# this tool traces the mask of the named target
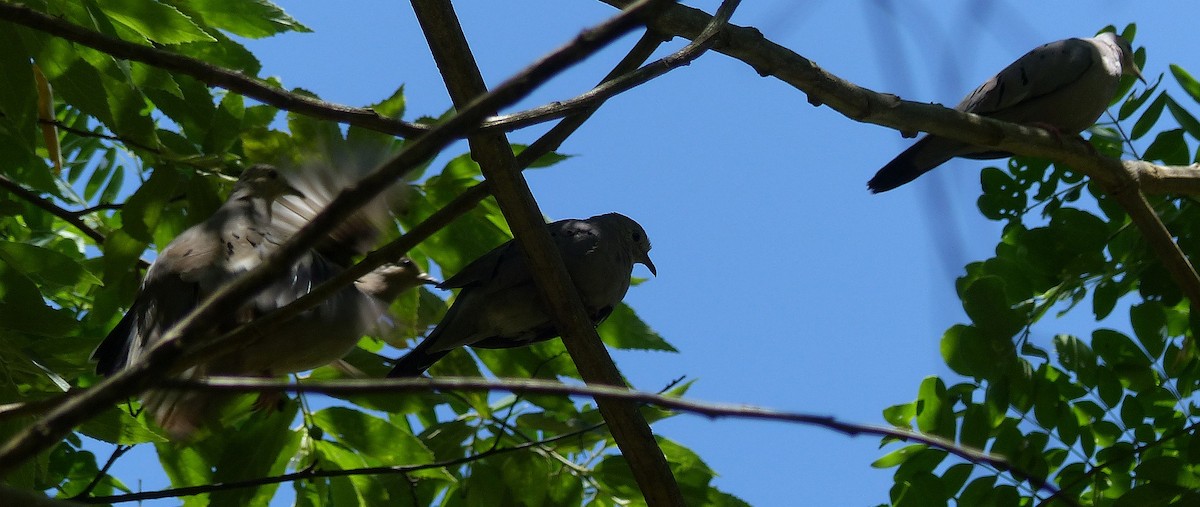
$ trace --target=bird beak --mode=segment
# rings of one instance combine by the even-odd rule
[[[437,285],[441,283],[441,281],[437,279],[426,273],[422,273],[416,277],[420,284]]]
[[[302,198],[305,197],[303,193],[290,184],[285,183],[282,195],[290,195],[300,197]]]
[[[647,254],[641,258],[639,262],[648,268],[655,277],[657,277],[657,273],[656,268],[653,263],[649,258]]]

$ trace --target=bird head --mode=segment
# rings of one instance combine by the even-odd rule
[[[613,221],[616,226],[615,230],[620,231],[622,241],[628,249],[634,263],[639,263],[647,267],[653,275],[657,276],[656,268],[648,254],[651,249],[651,243],[642,226],[627,216],[617,213],[611,213],[601,216],[605,219]]]
[[[399,261],[387,263],[359,279],[355,284],[359,289],[383,301],[389,302],[394,299],[405,290],[424,284],[435,285],[441,283],[437,279],[427,274],[408,257],[402,257]]]
[[[1134,60],[1134,51],[1130,43],[1124,38],[1112,32],[1104,32],[1096,37],[1105,40],[1114,45],[1120,50],[1121,60],[1122,74],[1134,76],[1145,84],[1146,82]]]
[[[267,164],[256,164],[243,171],[233,189],[233,194],[242,193],[265,198],[269,202],[285,195],[303,195],[292,186],[275,167]]]

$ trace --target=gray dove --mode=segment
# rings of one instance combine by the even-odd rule
[[[980,86],[954,108],[958,110],[1005,121],[1047,128],[1060,134],[1075,135],[1092,125],[1107,108],[1113,99],[1123,75],[1132,75],[1145,81],[1133,60],[1133,50],[1128,42],[1114,33],[1106,32],[1089,39],[1072,38],[1046,44],[1027,53]],[[959,141],[931,135],[927,135],[882,168],[867,184],[872,193],[885,192],[907,183],[953,158],[990,159],[1007,157],[1008,153],[976,147]]]
[[[285,175],[268,165],[256,165],[245,170],[226,201],[209,219],[190,228],[166,246],[150,267],[132,307],[92,354],[99,374],[112,375],[138,361],[177,322],[208,296],[243,272],[253,268],[326,205],[343,182],[313,170]],[[262,334],[248,346],[189,368],[180,377],[197,378],[206,375],[238,375],[271,376],[312,369],[338,359],[354,347],[364,331],[378,322],[387,306],[365,291],[350,285],[321,304]],[[346,221],[324,241],[293,265],[286,277],[267,286],[238,312],[212,325],[214,336],[294,301],[343,270],[350,256],[362,253],[374,241],[387,206],[373,202]],[[183,439],[194,433],[206,420],[215,418],[227,396],[197,391],[153,389],[143,395],[143,403],[156,422],[174,438]],[[393,280],[413,280],[424,274],[410,264],[397,267],[406,277],[391,276]],[[371,273],[376,285],[382,289],[385,273]]]
[[[513,241],[509,241],[470,263],[458,273],[437,286],[444,289],[462,288],[442,320],[422,342],[397,361],[389,377],[418,376],[435,362],[457,347],[506,348],[522,346],[556,337],[558,333],[541,303],[539,294],[522,253]],[[622,214],[610,213],[582,220],[570,219],[549,223],[547,227],[594,325],[599,325],[623,299],[630,285],[630,278],[634,263],[644,264],[656,276],[656,269],[648,255],[651,246],[642,226]]]

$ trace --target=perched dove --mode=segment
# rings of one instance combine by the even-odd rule
[[[1060,133],[1074,135],[1092,125],[1107,108],[1114,97],[1123,75],[1132,75],[1145,81],[1133,60],[1133,52],[1128,42],[1114,33],[1106,32],[1089,39],[1072,38],[1043,45],[1029,52],[984,83],[957,105],[955,109],[1005,121],[1055,129]],[[907,183],[953,158],[990,159],[1006,157],[1007,153],[976,147],[951,139],[927,135],[882,168],[868,183],[868,188],[874,193],[887,191]]]
[[[442,320],[422,342],[397,361],[389,377],[417,376],[452,350],[459,347],[506,348],[522,346],[556,337],[558,333],[542,305],[532,277],[519,247],[510,240],[472,262],[455,275],[439,285],[442,289],[457,288],[462,289]],[[645,264],[655,276],[656,270],[648,255],[651,245],[642,227],[630,218],[615,212],[582,220],[572,219],[557,221],[547,226],[593,323],[598,326],[624,297],[630,285],[630,278],[634,263]]]
[[[185,231],[163,249],[146,274],[139,293],[128,313],[92,353],[99,373],[109,376],[137,362],[150,347],[158,343],[172,326],[209,295],[241,273],[257,266],[267,255],[320,211],[346,182],[314,170],[285,175],[268,165],[256,165],[244,171],[227,200],[211,218]],[[189,368],[180,376],[191,379],[208,375],[237,375],[270,376],[311,369],[339,359],[355,345],[364,332],[380,320],[387,303],[352,285],[340,291],[321,304],[263,333],[248,346]],[[295,263],[285,277],[268,285],[241,310],[211,326],[217,335],[294,301],[343,270],[350,257],[372,246],[387,205],[371,202]],[[197,391],[153,389],[143,395],[144,405],[160,426],[175,438],[185,439],[208,419],[216,416],[225,397]],[[403,262],[363,276],[384,294],[389,280],[412,287],[423,274],[413,264]],[[403,273],[388,277],[387,269]]]

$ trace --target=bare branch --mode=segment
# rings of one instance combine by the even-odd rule
[[[148,351],[144,359],[77,396],[72,397],[36,422],[13,435],[0,449],[0,479],[12,472],[25,461],[63,438],[74,426],[128,395],[139,391],[176,368],[186,366],[191,358],[184,352],[222,346],[222,338],[195,343],[211,322],[221,315],[233,312],[261,286],[281,274],[313,244],[340,223],[362,203],[367,202],[408,171],[425,161],[481,122],[487,111],[492,111],[521,99],[537,86],[635,27],[652,1],[644,0],[636,5],[592,29],[586,30],[570,43],[546,56],[502,83],[492,92],[476,99],[425,134],[408,143],[403,151],[359,182],[344,191],[320,214],[260,265],[219,290],[170,330],[161,343]]]
[[[600,104],[616,95],[632,89],[677,68],[688,65],[711,47],[715,43],[715,39],[741,1],[733,2],[726,1],[719,8],[717,14],[701,34],[679,51],[627,74],[615,76],[611,74],[598,86],[587,92],[569,100],[549,104],[513,114],[497,116],[485,122],[480,130],[488,132],[495,130],[511,131],[577,112],[594,111]]]
[[[1143,176],[1155,182],[1148,187],[1160,191],[1196,190],[1200,185],[1200,171],[1186,172],[1180,168],[1163,168],[1144,162],[1125,162],[1100,155],[1088,144],[1052,134],[1042,129],[1009,123],[930,104],[902,100],[893,95],[881,94],[842,79],[824,70],[811,61],[765,38],[758,29],[729,25],[720,42],[712,49],[742,61],[763,76],[773,76],[807,94],[810,103],[816,106],[827,105],[852,120],[885,126],[904,132],[921,131],[1015,154],[1052,160],[1087,175],[1123,206],[1189,300],[1200,303],[1200,276],[1140,193]],[[712,19],[701,10],[673,4],[650,22],[651,28],[666,35],[695,38]],[[627,4],[629,0],[600,0],[608,4],[619,7]]]

